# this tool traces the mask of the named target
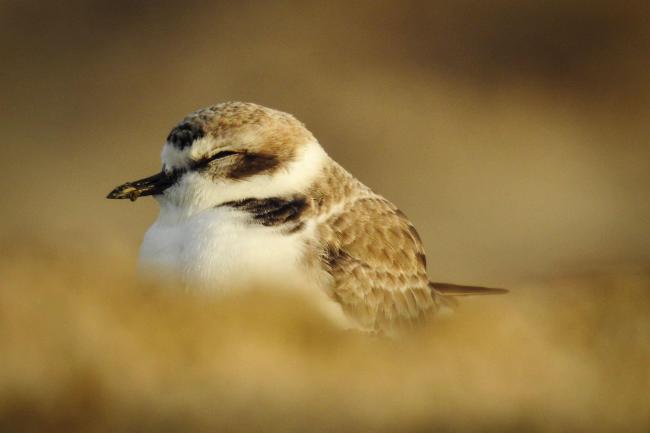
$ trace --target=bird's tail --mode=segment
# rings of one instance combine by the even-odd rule
[[[458,285],[445,283],[429,282],[429,287],[434,290],[446,296],[465,296],[484,295],[503,294],[509,292],[507,289],[472,286]]]

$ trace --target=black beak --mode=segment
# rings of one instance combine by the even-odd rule
[[[176,177],[165,173],[163,170],[161,172],[152,176],[136,181],[126,183],[117,187],[107,195],[108,199],[129,199],[134,202],[138,197],[143,196],[155,195],[162,194],[164,191],[175,183]]]

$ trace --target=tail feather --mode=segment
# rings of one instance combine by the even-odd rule
[[[429,285],[430,288],[448,296],[466,296],[483,295],[504,294],[509,292],[507,289],[482,287],[478,286],[472,286],[458,285],[446,283],[430,282]]]

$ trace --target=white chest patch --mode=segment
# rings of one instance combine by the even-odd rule
[[[199,213],[185,219],[176,220],[160,217],[147,231],[140,252],[141,271],[147,276],[162,280],[180,282],[185,285],[218,292],[236,289],[252,288],[262,285],[270,286],[297,285],[310,285],[308,271],[303,262],[305,233],[286,234],[275,228],[252,224],[247,221],[248,214],[229,208],[216,207]]]
[[[251,224],[247,221],[248,215],[241,211],[218,207],[194,215],[186,219],[176,220],[162,214],[146,233],[140,252],[140,271],[145,278],[154,280],[175,289],[196,289],[209,293],[222,293],[254,289],[284,290],[297,294],[314,305],[335,324],[343,328],[356,327],[344,314],[339,304],[330,299],[323,285],[324,280],[322,270],[307,267],[303,261],[306,245],[305,240],[313,235],[309,223],[306,229],[294,234],[286,234],[275,228]]]

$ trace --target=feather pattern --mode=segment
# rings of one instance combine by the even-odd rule
[[[344,311],[364,329],[385,332],[419,323],[450,302],[430,287],[426,269],[425,252],[417,232],[404,214],[389,201],[373,192],[332,160],[324,169],[324,174],[312,188],[311,195],[319,221],[317,228],[321,260],[331,277],[331,293],[333,298],[342,305]]]

